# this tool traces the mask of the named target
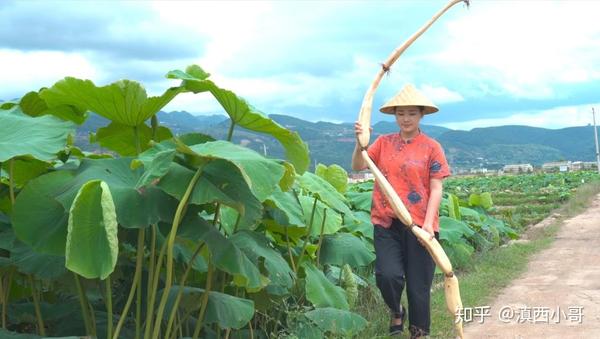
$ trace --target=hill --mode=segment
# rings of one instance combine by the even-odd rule
[[[527,126],[508,126],[477,128],[470,131],[453,130],[439,126],[429,125],[422,125],[423,132],[439,141],[444,148],[449,161],[453,168],[485,167],[495,169],[511,163],[530,163],[536,167],[545,162],[561,160],[575,160],[594,161],[595,153],[592,126],[574,127],[554,130]],[[355,143],[352,123],[311,122],[289,116],[272,114],[271,118],[283,126],[299,133],[303,140],[308,143],[311,154],[311,163],[338,164],[349,170],[351,158]],[[225,139],[229,126],[229,118],[223,115],[196,116],[184,111],[170,112],[159,112],[158,118],[160,123],[170,128],[177,134],[192,132],[205,133],[219,139]],[[244,145],[271,157],[284,158],[283,149],[274,138],[237,127],[232,142]],[[78,129],[78,143],[88,150],[85,144],[89,133],[108,124],[108,120],[92,114],[85,124]],[[398,132],[398,128],[395,122],[382,122],[373,125],[372,141],[379,135]]]

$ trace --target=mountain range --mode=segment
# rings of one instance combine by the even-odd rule
[[[497,169],[507,164],[526,163],[538,166],[545,162],[564,160],[594,161],[595,157],[593,126],[572,127],[560,129],[549,129],[526,126],[508,126],[477,128],[469,131],[455,130],[433,125],[421,125],[422,131],[440,142],[453,169],[463,169],[485,167],[489,169]],[[311,122],[290,116],[273,114],[268,116],[281,125],[299,133],[301,137],[309,146],[312,164],[321,163],[328,165],[336,163],[349,171],[352,152],[355,144],[355,140],[352,123]],[[184,111],[169,112],[159,112],[158,117],[160,124],[167,126],[176,134],[195,132],[208,134],[218,139],[225,139],[229,128],[229,118],[224,115],[196,116]],[[253,149],[270,157],[284,158],[283,149],[275,139],[269,136],[253,132],[237,126],[232,141]],[[79,143],[98,128],[108,125],[108,120],[94,114],[78,129]],[[395,122],[382,121],[373,125],[372,142],[379,135],[398,132],[398,127]]]

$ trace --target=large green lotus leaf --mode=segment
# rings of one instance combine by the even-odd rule
[[[304,227],[306,223],[304,219],[304,213],[299,200],[293,192],[284,192],[280,190],[276,190],[273,194],[266,199],[265,204],[272,208],[272,216],[282,225],[291,225],[300,227]]]
[[[481,222],[484,216],[480,214],[475,210],[465,207],[459,206],[459,210],[460,212],[459,214],[463,220],[470,221],[477,223]]]
[[[122,158],[120,159],[82,159],[81,165],[78,169],[69,171],[61,170],[43,175],[30,181],[24,188],[17,197],[14,209],[13,224],[17,237],[32,247],[38,252],[59,255],[64,255],[67,230],[68,211],[81,186],[91,180],[104,180],[110,188],[116,207],[118,222],[125,228],[137,228],[146,227],[161,220],[170,221],[176,206],[177,201],[156,187],[150,186],[136,189],[135,186],[142,174],[142,169],[133,171],[128,167],[132,159]]]
[[[186,239],[178,238],[175,244],[174,249],[174,256],[176,261],[183,263],[187,266],[190,262],[196,249],[197,244]],[[202,273],[207,272],[208,266],[202,255],[196,255],[192,264],[192,268],[196,271]]]
[[[345,197],[340,193],[329,183],[320,177],[310,172],[305,172],[302,176],[298,176],[297,181],[302,188],[316,195],[326,204],[337,211],[343,213],[345,217],[354,218],[351,211],[346,203]]]
[[[340,285],[340,276],[342,279],[342,284],[344,279],[342,275],[342,269],[336,266],[331,265],[327,265],[327,269],[325,272],[326,277],[333,283],[337,285]],[[369,285],[370,284],[358,275],[354,273],[352,273],[352,279],[353,277],[355,283],[360,286],[363,287],[368,287]]]
[[[38,278],[50,280],[55,279],[66,273],[64,256],[35,253],[32,248],[16,238],[12,229],[8,229],[0,234],[0,248],[9,251],[11,264],[15,266],[19,272],[26,274],[32,274]]]
[[[468,202],[469,205],[474,207],[481,206],[482,206],[481,197],[481,195],[476,193],[473,193],[469,195]]]
[[[207,79],[209,74],[205,72],[197,65],[192,65],[187,68],[185,72],[178,70],[167,73],[168,78],[183,80],[182,87],[189,91],[196,93],[210,91],[227,113],[235,124],[250,130],[271,135],[281,143],[285,150],[286,156],[294,165],[298,173],[303,173],[307,170],[310,161],[308,147],[302,140],[297,132],[293,132],[283,127],[251,106],[244,100],[231,91],[220,88],[211,81]]]
[[[166,215],[169,209],[175,209],[176,202],[154,186],[148,186],[137,189],[135,188],[143,173],[142,169],[133,170],[130,168],[131,158],[121,158],[117,159],[83,159],[80,166],[75,173],[74,179],[66,190],[56,197],[61,202],[65,209],[69,209],[74,198],[81,186],[91,180],[97,179],[106,182],[109,187],[115,202],[118,220],[119,224],[127,228],[142,228],[162,220],[168,221]]]
[[[214,265],[221,270],[231,274],[234,278],[234,282],[237,286],[244,287],[249,291],[253,292],[261,289],[268,285],[269,281],[266,277],[261,274],[258,268],[240,247],[236,243],[219,232],[215,227],[204,224],[197,224],[197,231],[199,235],[199,241],[204,241],[212,254],[211,258]]]
[[[46,161],[55,159],[55,154],[64,148],[70,133],[74,133],[74,126],[72,123],[63,121],[51,116],[32,117],[25,114],[21,111],[19,106],[15,106],[8,110],[0,110],[0,163],[17,156],[30,155],[40,160]]]
[[[209,163],[203,168],[201,175],[191,194],[189,202],[192,204],[200,205],[208,203],[219,202],[235,209],[242,214],[243,218],[242,222],[247,226],[256,224],[262,217],[262,205],[249,189],[238,168],[229,162],[222,160],[217,160]],[[158,186],[167,193],[175,198],[180,199],[184,194],[188,184],[193,176],[194,172],[176,163],[172,163],[169,172],[159,180]]]
[[[351,337],[364,330],[367,324],[367,320],[355,313],[349,311],[328,307],[324,308],[319,308],[305,313],[305,316],[315,323],[322,331],[345,336],[346,337]]]
[[[56,199],[57,195],[64,191],[73,180],[74,175],[73,171],[55,171],[41,176],[30,181],[19,194],[16,199],[11,220],[16,237],[29,245],[37,252],[64,256],[68,216],[67,209]]]
[[[21,157],[13,158],[13,177],[14,183],[16,187],[21,188],[30,180],[39,176],[47,171],[52,165],[51,163],[39,160],[34,158],[30,156],[25,156]],[[7,176],[9,172],[10,162],[4,162],[1,167]]]
[[[0,177],[0,212],[3,213],[7,215],[11,215],[12,213],[12,203],[10,198],[10,194],[8,184],[8,179],[6,184],[3,183],[2,177]]]
[[[339,309],[348,310],[349,306],[345,295],[345,291],[340,287],[335,285],[327,279],[323,272],[318,269],[311,262],[304,262],[303,265],[306,276],[305,290],[307,299],[316,307],[333,307]]]
[[[88,118],[88,114],[85,110],[81,110],[76,107],[68,105],[61,105],[49,108],[45,101],[39,97],[39,93],[32,91],[23,96],[20,101],[19,104],[25,114],[35,117],[43,115],[53,115],[63,120],[68,120],[80,125]]]
[[[328,182],[340,193],[345,193],[347,189],[348,183],[348,175],[346,171],[339,165],[335,164],[328,166],[322,164],[318,164],[316,169],[315,174],[324,179]]]
[[[142,85],[137,82],[128,80],[121,80],[105,86],[97,87],[91,80],[83,80],[71,77],[67,77],[55,83],[51,88],[41,90],[40,97],[45,100],[49,107],[64,105],[74,106],[81,110],[87,110],[92,111],[112,121],[129,126],[138,126],[151,117],[172,100],[178,94],[184,90],[179,87],[169,88],[162,96],[148,97]]]
[[[339,234],[326,235],[323,239],[320,256],[320,264],[332,264],[340,266],[347,264],[353,267],[368,266],[375,258],[374,253],[368,249],[362,240],[348,233],[337,233]]]
[[[103,280],[112,273],[116,265],[119,247],[118,236],[118,226],[115,206],[108,185],[100,180],[92,180],[82,186],[78,192],[69,212],[68,229],[65,254],[66,262],[65,266],[70,270],[86,278],[91,279],[99,278]]]
[[[43,339],[43,337],[34,334],[26,333],[20,333],[14,332],[1,328],[0,329],[0,338],[7,339]]]
[[[374,182],[373,180],[369,180],[351,185],[349,188],[351,191],[362,192],[373,192]]]
[[[345,229],[352,233],[356,233],[356,232],[360,233],[365,237],[372,240],[373,238],[373,225],[371,221],[370,213],[362,211],[357,211],[353,213],[357,222],[352,222],[342,225]]]
[[[257,266],[260,265],[261,258],[264,259],[264,265],[268,273],[268,277],[271,282],[267,289],[270,294],[279,295],[287,294],[293,283],[294,274],[285,260],[277,250],[273,249],[268,239],[263,235],[256,232],[248,231],[241,231],[232,235],[229,239],[237,245]]]
[[[358,192],[350,191],[345,194],[348,200],[355,211],[358,210],[367,212],[371,212],[372,200],[372,192]]]
[[[221,328],[232,328],[237,329],[241,328],[251,320],[254,314],[254,304],[252,300],[244,299],[222,293],[211,291],[209,295],[205,318],[204,322],[208,324],[218,323]]]
[[[286,161],[280,160],[280,163],[284,166],[285,170],[282,180],[280,182],[280,189],[283,191],[289,191],[293,186],[295,182],[297,174],[294,165]]]
[[[274,238],[279,245],[283,246],[287,246],[287,243],[285,235],[287,231],[287,236],[291,245],[298,243],[306,237],[307,232],[307,228],[302,225],[302,227],[291,226],[281,225],[275,220],[265,219],[261,222],[265,225],[270,237]]]
[[[342,226],[342,217],[336,212],[318,200],[317,201],[312,227],[311,228],[310,223],[314,202],[314,198],[306,196],[298,196],[303,210],[306,229],[310,228],[310,235],[317,238],[321,232],[321,227],[323,226],[323,234],[333,234],[340,230]],[[327,209],[326,216],[325,213],[325,209]],[[325,219],[325,223],[323,224],[323,219]]]
[[[122,156],[132,156],[137,155],[136,142],[136,138],[139,138],[140,151],[142,152],[150,148],[149,144],[152,139],[152,129],[144,123],[135,127],[113,122],[105,127],[99,128],[95,136],[96,140],[101,146],[109,149],[117,153]],[[172,133],[167,127],[159,126],[154,141],[160,141],[172,138]],[[137,128],[137,137],[134,129]]]
[[[246,325],[252,318],[254,314],[254,303],[252,300],[244,299],[218,292],[210,291],[209,293],[204,322],[206,324],[218,323],[221,328],[228,328],[239,329]],[[182,292],[182,297],[179,305],[181,309],[188,312],[195,311],[200,308],[204,289],[184,286]],[[171,309],[176,296],[179,292],[182,286],[174,285],[171,289],[169,295],[166,309]],[[167,312],[164,317],[168,316]]]
[[[490,209],[493,205],[492,197],[490,192],[483,192],[480,196],[480,198],[481,206],[486,210]]]
[[[518,234],[515,230],[508,226],[506,224],[504,221],[488,216],[484,216],[484,220],[482,220],[484,224],[488,224],[493,227],[497,229],[500,233],[500,235],[509,237],[512,239],[516,239],[518,238]]]
[[[259,216],[253,213],[251,214],[240,215],[235,209],[225,205],[221,205],[220,210],[220,220],[222,228],[227,235],[230,235],[240,230],[254,230],[261,219],[252,218],[253,215]]]
[[[324,333],[320,330],[318,326],[309,320],[305,317],[303,317],[304,322],[299,319],[288,329],[293,334],[290,338],[317,339],[321,339],[326,337]]]
[[[225,160],[233,164],[237,167],[255,196],[262,202],[276,189],[284,176],[285,168],[280,164],[274,160],[265,158],[253,150],[225,141],[215,141],[189,146],[179,143],[178,150],[183,153],[198,157],[206,161],[220,159]]]
[[[440,226],[440,240],[446,240],[451,243],[455,243],[462,242],[461,238],[463,237],[467,239],[475,233],[467,224],[463,222],[449,217],[442,216],[439,218]]]
[[[147,172],[149,168],[158,166],[164,170],[166,152],[176,152],[177,145],[174,139],[167,139],[157,143],[153,143],[152,147],[149,148],[140,154],[138,156],[132,163],[132,168],[136,168],[143,165],[146,169]],[[202,143],[210,141],[215,141],[215,139],[211,136],[199,133],[189,133],[176,137],[179,141],[188,146]],[[161,160],[154,159],[158,157],[162,157],[164,158]],[[166,172],[159,175],[163,176]],[[152,171],[156,171],[155,167]],[[156,161],[156,163],[152,163]]]
[[[156,182],[162,178],[169,170],[176,154],[176,150],[172,149],[170,150],[166,150],[156,153],[152,160],[144,165],[144,172],[136,184],[136,189]]]

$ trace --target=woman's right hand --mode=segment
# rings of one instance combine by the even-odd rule
[[[360,122],[358,121],[356,121],[354,125],[355,133],[357,137],[361,135],[363,132],[363,128]],[[372,133],[373,130],[372,127],[369,127],[369,131]]]

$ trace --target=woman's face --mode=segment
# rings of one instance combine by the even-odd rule
[[[395,107],[395,115],[396,121],[401,130],[405,133],[411,134],[418,131],[420,121],[423,115],[419,107],[415,106],[405,106],[401,107]]]

